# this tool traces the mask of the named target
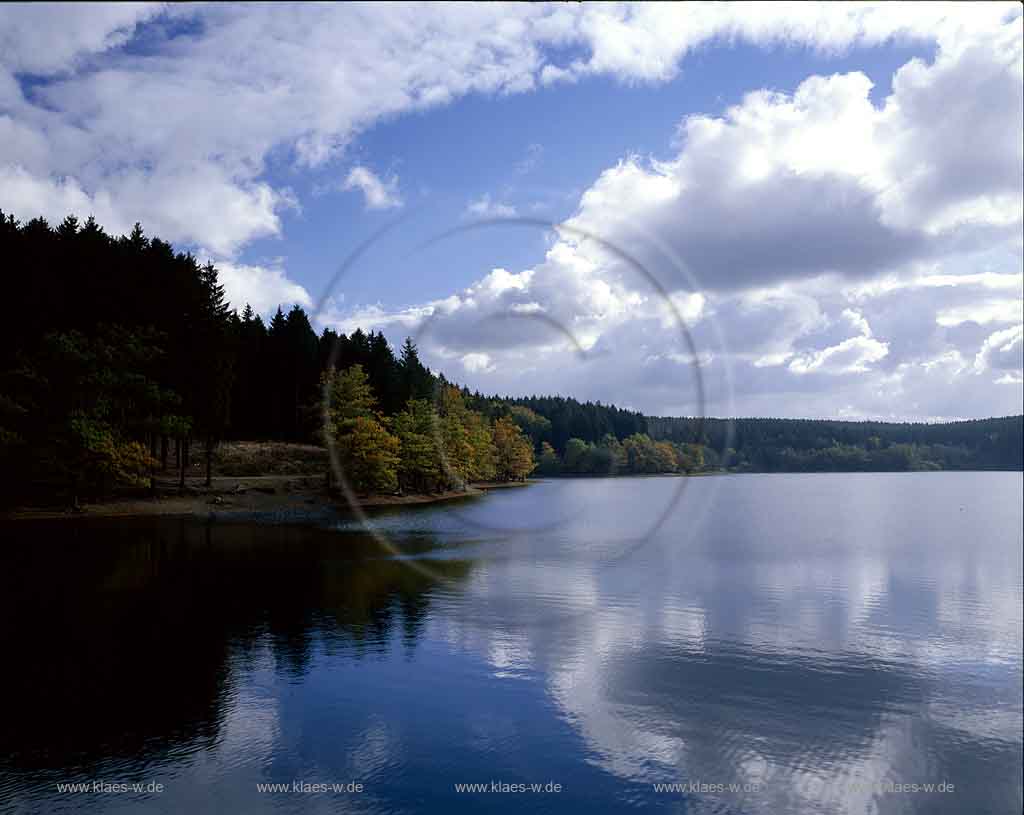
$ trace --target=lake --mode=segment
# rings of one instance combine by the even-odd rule
[[[371,534],[352,518],[322,517],[307,524],[193,519],[79,520],[8,523],[0,556],[0,636],[4,657],[0,735],[0,811],[19,813],[519,812],[836,813],[1021,813],[1022,802],[1022,474],[941,472],[553,480],[450,503],[376,513]]]

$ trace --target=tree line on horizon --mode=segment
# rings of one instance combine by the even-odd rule
[[[856,421],[763,418],[701,419],[670,417],[646,417],[651,436],[683,445],[701,439],[707,468],[747,472],[824,472],[946,470],[1024,470],[1024,415],[940,423]]]
[[[54,228],[41,218],[22,223],[0,211],[0,255],[7,266],[8,310],[0,326],[0,472],[5,499],[30,486],[100,492],[119,483],[150,484],[155,468],[167,470],[171,456],[183,485],[193,439],[202,442],[208,470],[214,447],[224,439],[260,439],[323,443],[325,431],[333,434],[361,491],[452,489],[474,480],[523,478],[533,470],[546,476],[694,472],[723,469],[762,470],[1021,468],[1021,416],[941,426],[763,419],[717,420],[652,418],[636,411],[560,396],[486,396],[451,383],[421,363],[415,344],[407,339],[396,355],[383,334],[358,329],[347,335],[327,328],[317,335],[301,306],[278,310],[267,322],[248,305],[239,314],[227,302],[215,267],[144,233],[138,224],[128,236],[111,237],[91,218],[83,223],[71,215]],[[332,394],[325,417],[323,393]]]

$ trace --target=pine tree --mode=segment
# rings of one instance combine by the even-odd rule
[[[446,487],[446,477],[440,449],[439,428],[440,420],[430,403],[422,399],[414,399],[409,401],[405,409],[396,415],[392,422],[392,429],[400,442],[399,482],[402,489],[425,493],[435,492]]]
[[[430,372],[420,361],[417,347],[411,338],[407,337],[403,344],[400,354],[399,365],[400,398],[404,404],[412,399],[428,399],[432,396],[434,389],[434,379]]]
[[[296,304],[288,313],[285,322],[287,377],[277,386],[285,389],[284,436],[293,440],[308,440],[315,430],[315,409],[309,409],[319,402],[317,388],[320,373],[319,360],[319,341],[304,310]]]
[[[362,365],[355,365],[342,372],[329,371],[323,374],[327,397],[325,434],[335,443],[344,474],[352,489],[359,493],[374,492],[392,492],[398,487],[399,439],[389,433],[376,409],[376,400]]]

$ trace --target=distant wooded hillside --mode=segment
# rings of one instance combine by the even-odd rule
[[[702,442],[705,446],[705,465],[757,471],[905,470],[918,469],[1001,469],[1020,470],[1024,465],[1023,440],[1024,416],[1006,417],[944,423],[893,423],[790,419],[746,418],[735,420],[646,417],[648,431],[653,438],[679,443]],[[718,462],[712,460],[717,452]]]

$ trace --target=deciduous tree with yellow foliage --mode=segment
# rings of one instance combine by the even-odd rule
[[[504,417],[495,420],[493,434],[497,458],[497,477],[502,480],[524,480],[535,468],[535,464],[532,444],[513,420]]]

